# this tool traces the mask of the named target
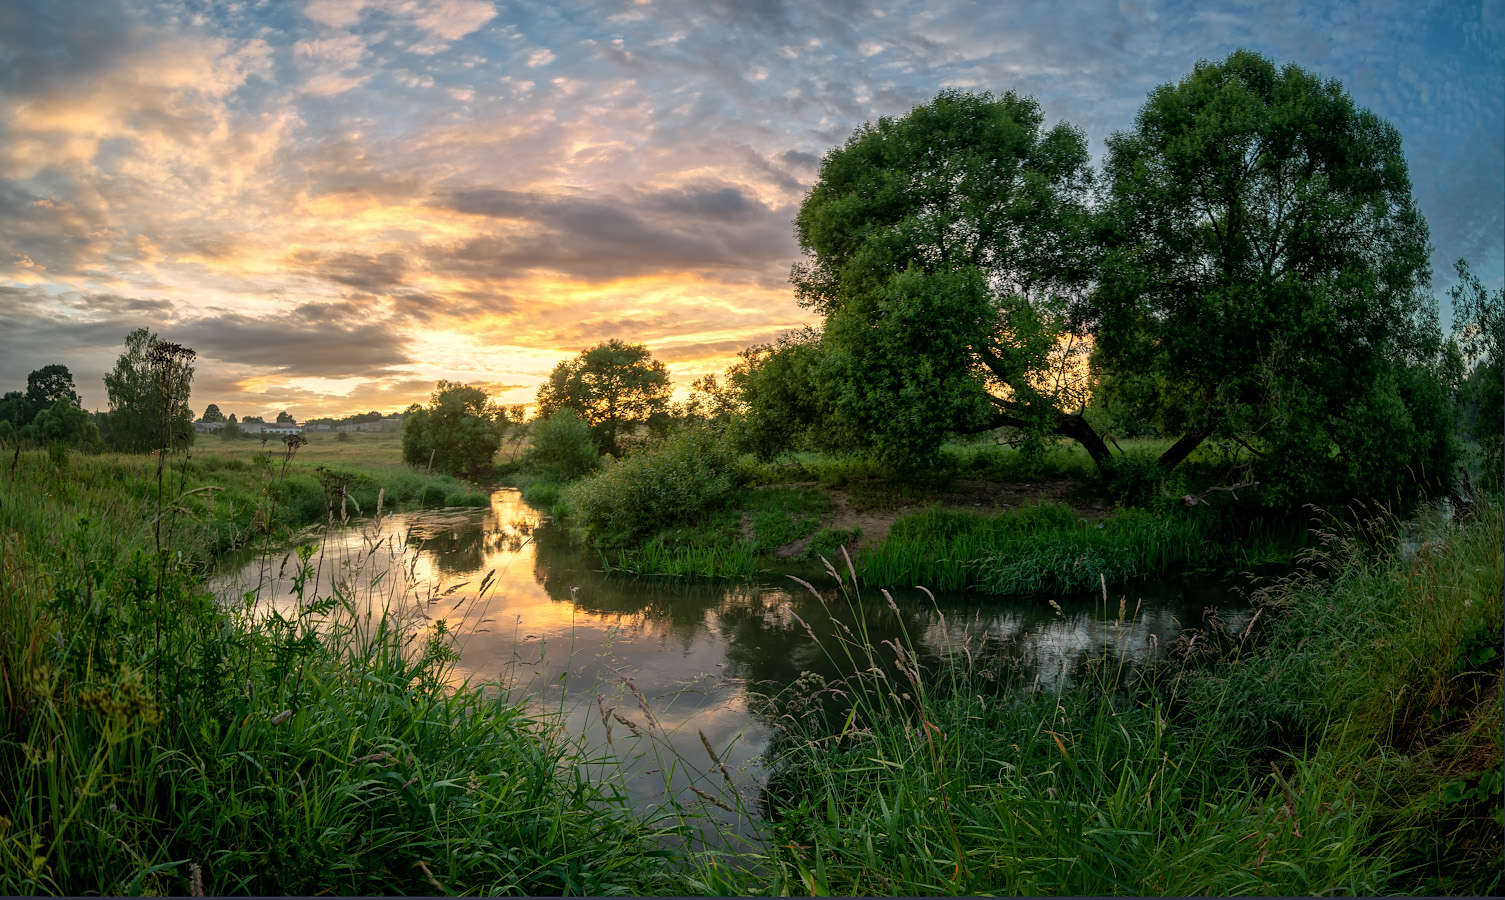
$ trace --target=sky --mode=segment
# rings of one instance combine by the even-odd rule
[[[795,302],[787,274],[800,255],[791,223],[824,155],[869,119],[902,115],[946,88],[1033,94],[1048,118],[1084,128],[1099,165],[1107,136],[1130,126],[1148,91],[1243,46],[1341,82],[1354,99],[1400,129],[1418,202],[1432,229],[1434,285],[1443,301],[1459,256],[1496,288],[1505,273],[1505,0],[1110,2],[639,0],[508,4],[491,0],[259,0],[172,2],[117,0],[0,0],[0,391],[23,389],[28,372],[55,362],[70,367],[87,408],[107,407],[102,379],[137,326],[198,351],[191,406],[251,415],[287,410],[300,419],[377,409],[388,413],[427,398],[440,378],[481,385],[503,403],[528,402],[556,363],[610,337],[647,345],[680,385],[732,363],[738,350],[814,320]]]

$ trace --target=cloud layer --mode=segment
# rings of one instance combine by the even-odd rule
[[[525,402],[556,361],[611,336],[648,344],[682,383],[726,365],[738,349],[808,321],[785,282],[798,253],[790,223],[825,151],[877,115],[899,115],[946,87],[1031,93],[1049,116],[1084,127],[1097,153],[1112,130],[1127,127],[1149,89],[1242,45],[1341,80],[1357,101],[1397,124],[1405,141],[1418,199],[1432,227],[1439,288],[1459,255],[1498,285],[1505,242],[1505,92],[1501,3],[1156,2],[991,4],[657,0],[508,6],[486,0],[307,0],[301,3],[198,4],[136,0],[32,0],[0,7],[0,226],[9,239],[0,257],[0,391],[52,361],[71,366],[88,405],[105,404],[101,382],[129,329],[144,325],[200,351],[193,403],[252,414],[286,408],[301,416],[399,406],[424,398],[439,377],[492,384],[507,402]]]

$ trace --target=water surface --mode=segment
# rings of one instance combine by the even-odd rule
[[[1132,666],[1164,648],[1214,606],[1235,632],[1247,618],[1248,604],[1228,580],[1182,575],[1113,589],[1104,597],[992,599],[968,594],[928,595],[918,589],[891,589],[897,615],[880,591],[864,588],[856,602],[820,567],[801,572],[821,596],[783,575],[770,573],[748,582],[692,583],[605,574],[599,557],[522,500],[515,489],[495,490],[489,508],[412,511],[332,528],[311,559],[316,571],[303,596],[327,595],[334,584],[359,606],[397,609],[419,627],[444,622],[459,650],[456,678],[502,685],[557,721],[596,755],[631,759],[623,768],[600,763],[591,774],[618,778],[640,811],[709,803],[690,789],[692,785],[730,805],[736,790],[744,810],[756,810],[765,773],[761,759],[776,725],[756,710],[756,695],[776,695],[809,671],[833,680],[850,673],[837,635],[866,624],[867,640],[883,662],[893,660],[883,641],[912,644],[927,670],[949,656],[1006,663],[1017,683],[1037,689],[1059,686],[1087,658],[1106,654]],[[214,587],[226,601],[264,603],[289,611],[296,606],[296,557],[283,547],[269,554],[247,550],[231,559]],[[756,835],[757,822],[706,807],[743,837]],[[730,786],[714,768],[703,739],[733,774]],[[844,561],[837,573],[850,582]]]

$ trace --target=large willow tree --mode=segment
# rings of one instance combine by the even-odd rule
[[[1086,388],[1073,362],[1082,348],[1072,327],[1071,308],[1090,273],[1089,158],[1084,133],[1063,123],[1048,129],[1033,98],[947,91],[900,119],[883,118],[861,128],[842,146],[829,152],[796,220],[798,240],[807,257],[792,273],[800,302],[825,316],[822,330],[767,354],[800,357],[797,365],[772,364],[770,370],[797,374],[807,385],[783,393],[800,399],[815,442],[827,448],[870,455],[901,466],[928,460],[946,436],[1010,425],[1079,439],[1099,461],[1107,457],[1102,441],[1081,417]]]
[[[1084,135],[1065,123],[1047,129],[1032,98],[947,91],[903,117],[865,125],[826,157],[795,223],[806,258],[792,273],[799,300],[825,317],[822,327],[751,352],[738,378],[754,419],[781,426],[768,431],[901,465],[924,464],[948,436],[1005,426],[1078,440],[1105,471],[1112,462],[1103,440],[1082,415],[1090,394],[1081,356],[1090,345],[1098,399],[1177,440],[1159,461],[1167,472],[1208,440],[1289,496],[1327,492],[1388,493],[1409,478],[1442,474],[1451,460],[1443,346],[1429,287],[1427,228],[1414,203],[1398,132],[1329,81],[1241,50],[1152,92],[1132,127],[1110,138],[1105,192],[1096,199]]]
[[[1104,399],[1180,438],[1160,460],[1170,470],[1205,440],[1217,441],[1250,459],[1261,476],[1298,495],[1335,487],[1351,493],[1388,493],[1407,478],[1451,474],[1447,397],[1441,382],[1442,342],[1430,286],[1428,229],[1414,202],[1400,135],[1392,125],[1353,102],[1337,81],[1321,79],[1292,64],[1279,68],[1259,54],[1238,50],[1221,63],[1200,63],[1182,80],[1155,88],[1132,127],[1109,138],[1105,172],[1109,188],[1102,216],[1106,254],[1093,304],[1099,339],[1094,353]]]

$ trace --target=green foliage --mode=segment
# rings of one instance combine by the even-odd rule
[[[66,401],[75,408],[82,408],[82,402],[76,390],[71,372],[65,365],[53,364],[41,368],[30,373],[27,380],[26,403],[34,415],[52,407],[60,400]]]
[[[222,422],[226,421],[226,417],[216,404],[212,403],[208,405],[199,420],[207,423],[208,422]]]
[[[245,436],[245,431],[238,423],[231,421],[226,423],[219,433],[222,440],[228,441],[237,439]]]
[[[29,424],[21,430],[21,436],[32,443],[75,447],[80,449],[93,450],[102,449],[103,443],[91,415],[78,407],[73,401],[67,398],[60,398],[49,407],[41,410]]]
[[[1136,577],[1191,565],[1249,565],[1289,557],[1304,542],[1305,528],[1287,522],[1250,519],[1205,508],[1158,515],[1142,510],[1125,510],[1098,521],[1082,519],[1065,506],[1046,504],[992,515],[934,509],[898,518],[882,545],[866,549],[858,560],[859,575],[871,585],[921,585],[944,590],[972,590],[1001,597],[1092,592],[1105,583],[1116,586]]]
[[[622,460],[607,461],[599,472],[570,485],[566,493],[572,519],[596,544],[605,546],[639,543],[662,529],[689,524],[726,501],[743,480],[736,455],[714,428],[686,426],[658,445]]]
[[[1128,896],[1377,894],[1484,895],[1499,891],[1502,793],[1498,655],[1465,650],[1495,646],[1474,636],[1482,626],[1498,639],[1501,610],[1500,511],[1434,535],[1436,553],[1406,561],[1391,541],[1377,546],[1354,531],[1325,534],[1316,562],[1326,577],[1305,574],[1265,585],[1255,618],[1233,635],[1212,616],[1174,643],[1170,658],[1129,675],[1130,637],[1105,657],[1081,661],[1054,688],[1016,683],[1010,648],[958,624],[878,646],[867,636],[876,617],[902,614],[845,589],[826,606],[832,620],[806,626],[845,677],[829,682],[809,672],[784,694],[761,699],[759,710],[776,727],[768,797],[775,894]],[[1438,702],[1459,710],[1443,721],[1426,714]],[[1468,658],[1474,679],[1458,679],[1456,660]]]
[[[852,545],[861,538],[861,527],[843,528],[828,527],[820,530],[812,536],[804,554],[806,558],[813,559],[817,558],[834,559],[844,546]]]
[[[10,441],[17,439],[21,428],[30,423],[29,411],[24,394],[19,391],[9,391],[0,397],[0,437]]]
[[[814,392],[814,367],[821,353],[819,333],[807,328],[780,335],[773,344],[756,345],[743,351],[740,362],[727,371],[727,382],[739,398],[743,413],[731,420],[731,435],[738,447],[765,462],[786,451],[803,449],[811,442],[811,433],[822,420],[823,412]]]
[[[12,682],[0,702],[0,889],[8,895],[234,895],[499,893],[528,894],[679,894],[654,830],[626,818],[622,796],[581,776],[585,756],[549,721],[452,677],[453,639],[442,625],[412,634],[388,617],[371,619],[337,597],[300,596],[294,613],[222,607],[197,582],[187,555],[158,558],[148,550],[154,507],[147,466],[107,457],[80,461],[61,478],[40,454],[26,453],[0,490],[0,659]],[[294,559],[300,592],[315,581],[308,547]],[[178,501],[196,506],[202,492]]]
[[[565,479],[573,479],[593,470],[601,463],[590,427],[572,408],[564,407],[531,423],[530,446],[526,465],[542,473]]]
[[[1126,506],[1154,508],[1162,505],[1163,496],[1161,492],[1166,480],[1166,474],[1155,455],[1143,453],[1125,453],[1113,458],[1107,469],[1106,488],[1110,497]]]
[[[560,361],[538,393],[538,417],[547,417],[561,409],[572,409],[589,425],[599,452],[616,457],[621,456],[620,438],[632,427],[668,413],[668,402],[673,390],[665,364],[653,359],[645,346],[629,344],[613,339],[583,351],[575,359]]]
[[[740,541],[682,543],[660,534],[637,548],[619,551],[610,559],[603,558],[606,570],[626,574],[658,577],[704,579],[747,578],[756,573],[757,552],[751,545]]]
[[[815,348],[799,373],[802,405],[816,407],[809,433],[818,447],[870,456],[902,469],[929,463],[946,435],[1009,424],[1047,433],[1059,427],[1066,411],[1085,402],[1084,384],[1072,376],[1070,360],[1080,355],[1080,345],[1061,339],[1072,333],[1067,296],[1087,277],[1091,255],[1085,201],[1091,178],[1085,136],[1065,123],[1048,130],[1036,101],[1010,93],[1000,97],[949,90],[900,119],[882,118],[861,128],[841,147],[829,152],[795,222],[805,260],[791,275],[801,303],[825,316],[823,330],[802,343]]]
[[[496,426],[498,411],[481,388],[440,380],[428,406],[411,408],[404,420],[402,460],[411,466],[427,469],[431,464],[434,470],[449,474],[475,474],[489,471],[501,441]]]
[[[1393,126],[1354,104],[1340,84],[1240,49],[1220,63],[1199,62],[1191,75],[1153,90],[1131,129],[1112,135],[1104,171],[1111,185],[1100,226],[1108,250],[1093,301],[1098,327],[1094,358],[1103,402],[1130,420],[1152,421],[1160,434],[1188,436],[1184,451],[1205,438],[1254,451],[1254,469],[1271,494],[1292,500],[1330,495],[1392,495],[1413,475],[1433,482],[1452,471],[1446,394],[1435,386],[1445,362],[1429,280],[1429,232],[1415,204],[1399,134]]]
[[[811,488],[771,487],[748,492],[746,509],[750,516],[755,549],[766,552],[810,535],[819,523],[820,515],[830,509],[831,501],[824,492]]]
[[[1483,482],[1487,489],[1498,492],[1505,486],[1505,289],[1498,289],[1491,295],[1476,275],[1472,274],[1466,261],[1459,259],[1454,266],[1460,282],[1448,291],[1453,305],[1454,337],[1461,349],[1464,363],[1472,368],[1460,392],[1459,402],[1470,412],[1470,435],[1478,442],[1483,458]]]
[[[193,440],[192,415],[187,403],[191,391],[193,351],[176,344],[162,341],[148,329],[138,328],[127,334],[124,351],[119,357],[113,370],[103,377],[109,400],[111,440],[119,450],[137,452],[187,445]]]

